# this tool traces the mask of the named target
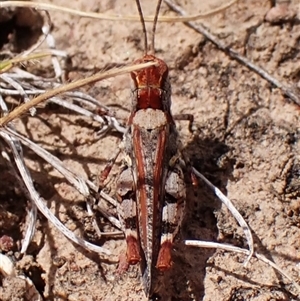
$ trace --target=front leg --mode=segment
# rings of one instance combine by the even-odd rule
[[[126,257],[127,259],[127,263],[132,265],[137,263],[141,261],[140,250],[140,246],[138,241],[137,226],[137,222],[136,197],[134,187],[134,182],[132,174],[131,167],[125,166],[123,170],[120,174],[119,178],[117,182],[117,198],[120,203],[119,210],[119,217],[122,224],[126,239],[127,247]]]

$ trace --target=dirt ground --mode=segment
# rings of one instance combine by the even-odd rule
[[[169,64],[172,87],[172,110],[174,114],[186,113],[193,114],[195,119],[195,132],[189,134],[187,121],[179,121],[178,126],[185,150],[195,167],[206,176],[232,200],[251,228],[256,250],[274,262],[295,279],[299,280],[300,216],[300,156],[299,107],[282,95],[281,91],[255,73],[231,58],[193,30],[180,23],[158,23],[156,38],[156,55]],[[14,239],[14,247],[7,254],[14,260],[19,273],[29,277],[45,300],[89,301],[94,300],[146,300],[141,281],[138,267],[130,267],[128,272],[120,276],[116,274],[116,259],[125,247],[124,239],[98,238],[90,223],[83,197],[63,179],[60,174],[30,151],[24,149],[29,167],[40,193],[47,201],[47,205],[68,228],[92,242],[109,248],[114,254],[112,259],[87,252],[69,241],[39,214],[35,235],[25,257],[18,256],[25,227],[27,199],[15,185],[15,178],[6,176],[4,162],[1,162],[0,189],[0,236],[7,235]],[[240,301],[245,300],[300,300],[299,293],[292,284],[264,263],[253,258],[247,268],[243,267],[245,256],[223,251],[193,248],[184,245],[182,241],[189,239],[222,242],[241,247],[247,247],[243,232],[227,209],[216,199],[207,187],[199,180],[199,188],[189,187],[185,217],[174,248],[173,268],[165,275],[158,293],[162,300]],[[300,24],[297,18],[275,24],[264,21],[264,17],[271,7],[271,1],[247,0],[239,2],[224,12],[202,21],[206,28],[226,44],[265,69],[276,78],[298,91],[300,77]],[[57,49],[66,51],[72,58],[73,71],[70,75],[75,79],[86,76],[96,70],[106,70],[112,66],[128,64],[143,54],[142,26],[137,22],[103,21],[81,18],[62,13],[50,12]],[[15,122],[18,130],[58,157],[75,172],[94,181],[122,138],[120,134],[111,133],[100,139],[95,135],[100,126],[86,118],[55,106],[38,109],[37,117],[27,117]],[[86,87],[86,91],[115,112],[117,118],[124,124],[130,108],[130,77],[125,75]],[[136,9],[134,1],[79,1],[54,0],[47,2],[83,10],[112,14],[135,15]],[[28,300],[26,284],[23,279],[2,277],[0,283],[0,300]],[[177,0],[189,14],[209,10],[209,4],[225,4],[221,0],[205,1],[199,7],[199,1]],[[154,15],[153,0],[143,0],[142,5],[146,15]],[[99,215],[98,221],[102,230],[112,230],[106,220]],[[163,3],[161,14],[176,15]],[[111,196],[119,164],[112,172]],[[289,7],[297,12],[299,4],[294,0]]]

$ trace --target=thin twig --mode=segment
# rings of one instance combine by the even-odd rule
[[[47,3],[43,3],[20,1],[0,1],[0,8],[11,7],[29,7],[42,10],[57,11],[66,13],[82,17],[98,19],[110,21],[121,21],[119,20],[128,21],[140,21],[139,16],[133,15],[123,16],[125,15],[110,15],[90,12],[86,12],[65,7],[51,4]],[[233,0],[223,5],[210,11],[190,16],[178,16],[174,17],[166,16],[160,16],[158,19],[159,22],[181,22],[194,21],[203,18],[209,17],[225,10],[240,0]],[[145,16],[144,18],[146,22],[153,22],[154,16]]]
[[[6,125],[14,119],[18,117],[26,112],[31,108],[48,99],[59,94],[81,87],[85,85],[105,79],[119,75],[125,74],[135,70],[146,68],[152,66],[156,64],[155,62],[150,62],[141,64],[125,67],[121,69],[113,69],[103,73],[99,73],[84,79],[79,80],[68,84],[64,84],[35,98],[30,101],[19,106],[12,111],[6,116],[0,118],[0,128]]]
[[[15,57],[12,59],[0,61],[0,74],[6,72],[17,64],[23,62],[35,59],[43,58],[44,57],[49,56],[52,54],[51,51],[49,51],[45,50],[45,51],[38,53],[31,54],[27,56],[23,57]]]
[[[83,178],[76,174],[64,165],[62,161],[29,139],[23,136],[10,128],[4,128],[0,130],[0,134],[2,133],[14,137],[20,140],[20,142],[35,152],[39,156],[54,167],[58,171],[64,176],[69,183],[85,197],[88,198],[90,195],[89,188],[93,190],[96,194],[98,189],[92,182],[88,180]],[[97,209],[116,227],[120,229],[120,225],[119,221],[109,214],[101,207]],[[101,197],[108,201],[115,207],[118,205],[116,201],[111,198],[103,192],[100,193]]]
[[[282,94],[288,97],[296,104],[300,106],[300,98],[298,94],[294,92],[292,88],[284,84],[275,78],[270,74],[262,68],[256,65],[248,59],[237,52],[233,49],[227,46],[215,36],[208,31],[203,25],[190,22],[184,22],[187,26],[193,29],[197,32],[203,35],[210,41],[227,54],[232,58],[236,60],[255,72],[270,83],[276,87],[281,90]],[[173,10],[178,13],[182,15],[186,15],[186,13],[181,7],[170,0],[164,0],[167,5]]]
[[[90,111],[82,107],[64,100],[57,97],[52,97],[46,102],[51,102],[59,105],[84,116],[86,116],[102,124],[101,130],[97,134],[97,138],[103,137],[109,130],[114,129],[122,134],[125,132],[125,128],[118,122],[116,118],[106,115],[101,116]],[[96,105],[101,108],[109,110],[108,108],[97,101],[97,100],[82,92],[75,91],[62,94],[68,96],[74,101],[81,102],[90,106],[95,109]],[[23,96],[21,92],[17,90],[6,89],[0,88],[0,93],[3,95],[15,96],[19,95]],[[31,90],[23,90],[28,95],[36,95],[41,94],[46,92],[46,90],[37,89],[33,87]],[[24,87],[27,84],[22,83]]]
[[[110,251],[102,247],[92,244],[77,236],[71,231],[62,224],[53,214],[45,204],[43,198],[41,198],[35,188],[30,174],[24,162],[24,161],[9,134],[9,132],[15,132],[8,128],[6,129],[1,129],[0,135],[7,143],[10,147],[12,151],[15,161],[17,167],[28,191],[30,196],[34,203],[40,211],[55,227],[72,241],[75,243],[88,250],[107,255],[111,255]],[[80,189],[82,194],[86,194],[84,190]]]
[[[25,103],[28,103],[30,100],[27,94],[24,90],[21,84],[19,83],[15,80],[11,78],[5,73],[1,74],[0,75],[0,79],[1,79],[8,83],[18,91],[19,93],[23,98]],[[29,109],[31,116],[34,116],[36,112],[36,109],[34,108]]]
[[[35,227],[37,218],[37,208],[33,201],[32,203],[31,197],[16,169],[16,168],[12,163],[10,157],[6,152],[2,152],[2,156],[6,159],[8,165],[10,166],[15,178],[16,179],[17,179],[20,184],[21,189],[23,190],[25,194],[31,202],[31,205],[28,213],[27,224],[25,233],[23,241],[22,240],[21,254],[25,253],[33,237],[35,231]],[[17,149],[20,156],[23,157],[23,154],[21,145],[17,138],[13,138],[15,139],[11,139],[11,143],[14,144],[15,148]],[[6,104],[1,95],[0,96],[0,107],[3,113],[6,114],[8,113],[8,109]],[[14,125],[12,124],[11,123],[10,128],[14,130]]]
[[[220,249],[232,252],[245,254],[246,256],[247,254],[249,259],[250,255],[250,251],[246,249],[241,248],[230,245],[212,242],[199,241],[195,240],[186,240],[185,243],[187,246],[191,246],[205,248],[211,248]],[[256,257],[256,258],[270,266],[277,271],[283,276],[287,278],[295,287],[298,291],[299,295],[300,293],[300,287],[297,282],[282,269],[276,264],[268,259],[263,255],[260,254],[256,252],[255,251],[253,255]]]
[[[245,234],[249,248],[249,255],[245,263],[246,266],[248,262],[249,262],[254,252],[254,248],[253,239],[250,228],[242,216],[229,199],[215,186],[203,175],[193,167],[192,166],[192,170],[194,174],[202,179],[212,190],[215,194],[229,210],[231,212],[242,228]]]

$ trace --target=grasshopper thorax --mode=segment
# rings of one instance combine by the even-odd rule
[[[165,111],[169,111],[170,104],[165,102],[165,98],[164,95],[169,92],[170,87],[168,77],[168,67],[164,61],[154,56],[155,55],[146,54],[141,58],[133,62],[137,64],[148,62],[155,62],[158,64],[142,70],[131,72],[131,77],[133,81],[133,93],[136,94],[135,102],[134,106],[136,111],[142,109],[156,109]]]

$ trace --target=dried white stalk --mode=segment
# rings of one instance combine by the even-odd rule
[[[34,234],[36,221],[37,217],[37,209],[34,203],[31,203],[31,205],[30,209],[28,213],[28,222],[25,233],[24,238],[22,242],[21,253],[25,253],[31,241]],[[4,159],[6,159],[7,162],[15,177],[18,181],[20,185],[26,196],[30,199],[30,196],[23,182],[18,173],[13,165],[9,156],[6,151],[2,151],[2,155]],[[7,115],[8,109],[1,95],[0,96],[0,107],[3,113]],[[16,138],[12,140],[12,142],[16,147],[19,151],[20,155],[23,156],[22,149],[22,148],[18,140]],[[14,129],[14,125],[10,125],[11,128]]]
[[[228,198],[215,186],[203,175],[193,167],[192,169],[196,176],[200,177],[208,186],[228,209],[232,214],[238,222],[239,224],[242,228],[247,239],[247,241],[249,248],[249,255],[247,259],[244,264],[247,265],[253,255],[254,251],[253,237],[252,236],[251,231],[248,225],[244,219]]]
[[[251,252],[249,250],[230,245],[212,242],[201,241],[195,240],[185,240],[185,244],[188,246],[191,246],[203,248],[212,248],[219,249],[232,252],[244,254],[248,256],[248,258],[250,258],[250,254],[253,258],[253,256],[270,266],[275,270],[277,271],[291,282],[297,290],[300,295],[300,287],[297,282],[282,269],[275,263],[266,258],[265,256],[256,252],[251,255]]]
[[[34,203],[45,217],[52,222],[55,227],[72,241],[77,244],[88,250],[107,255],[111,255],[110,251],[102,247],[97,246],[88,242],[83,239],[78,237],[71,231],[64,226],[53,214],[45,204],[43,199],[39,195],[35,188],[30,174],[24,162],[23,158],[17,148],[9,134],[9,129],[2,129],[0,132],[0,136],[5,140],[10,147],[12,151],[14,157],[15,163],[27,189],[31,198]],[[77,187],[84,193],[89,190],[85,190],[86,186],[79,178],[78,183],[72,181],[77,184]]]
[[[2,132],[8,135],[15,137],[20,140],[20,142],[35,152],[39,156],[54,167],[58,171],[68,180],[71,185],[75,187],[85,198],[89,198],[90,194],[89,187],[95,192],[97,192],[97,187],[93,183],[86,179],[84,179],[73,172],[68,168],[64,166],[63,162],[41,147],[33,142],[29,139],[23,136],[10,128],[5,128],[7,129],[2,129]],[[116,227],[120,229],[120,223],[117,219],[110,215],[102,208],[98,208],[101,213],[107,218],[109,219],[112,224]],[[117,202],[103,192],[100,193],[101,197],[113,204],[113,206],[117,207]],[[1,136],[1,130],[0,133]]]

